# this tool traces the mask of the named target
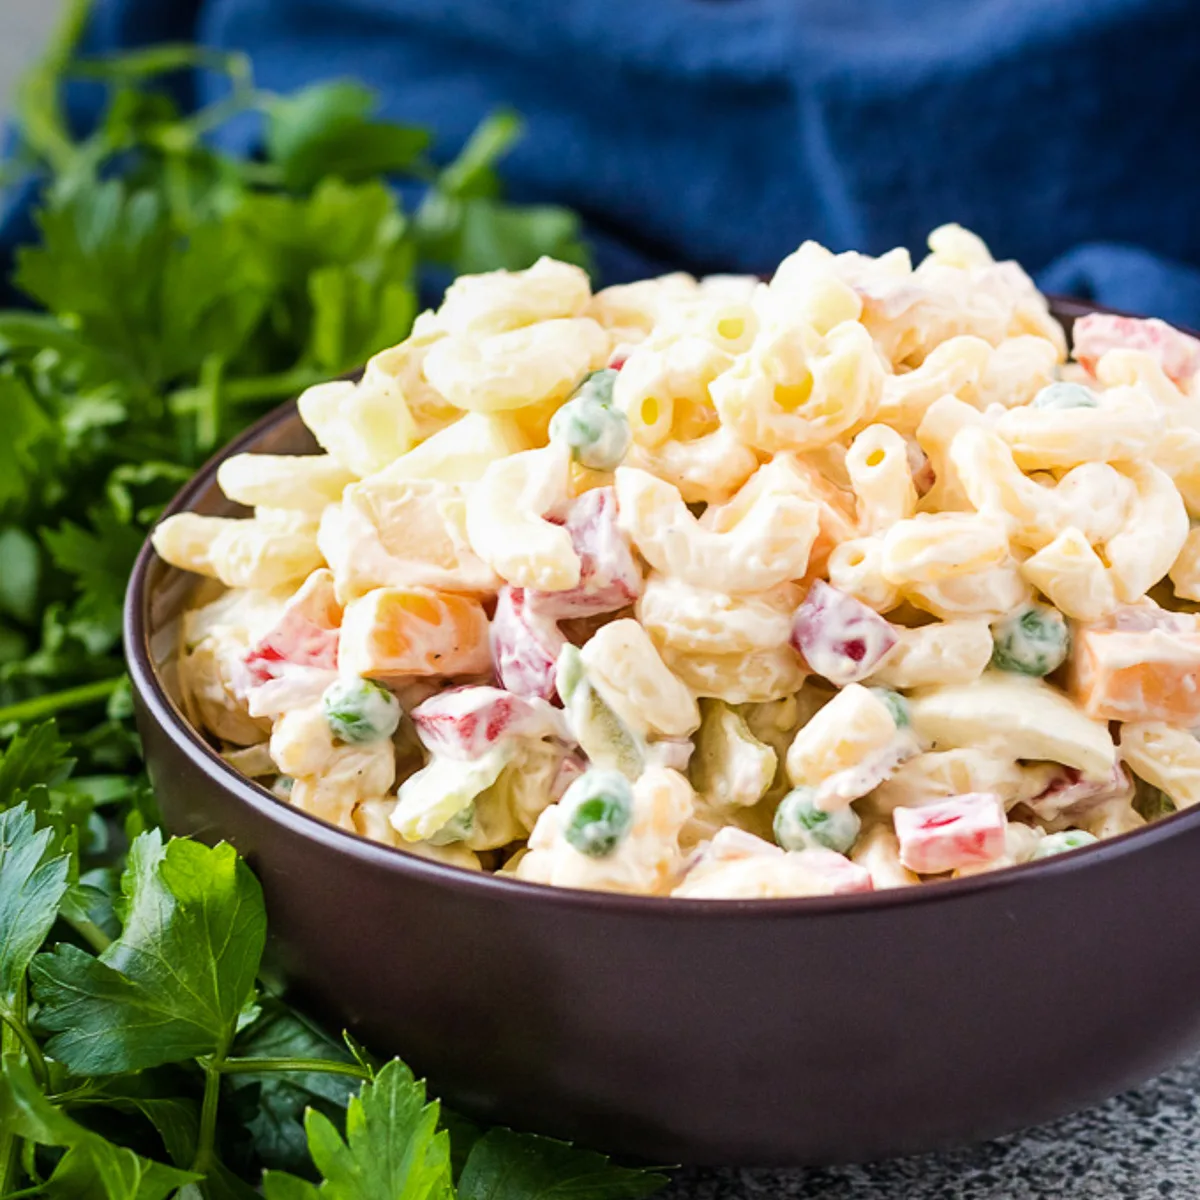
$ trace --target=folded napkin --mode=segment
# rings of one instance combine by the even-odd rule
[[[435,128],[438,157],[450,157],[485,112],[509,103],[527,118],[528,134],[503,165],[514,198],[565,203],[583,213],[606,283],[678,266],[698,271],[767,271],[804,238],[877,253],[899,244],[918,252],[928,229],[953,219],[981,233],[998,256],[1018,258],[1045,286],[1200,327],[1200,27],[1194,0],[697,0],[112,0],[101,0],[89,38],[94,51],[183,38],[249,51],[262,86],[284,91],[334,76],[354,76],[379,91],[387,115]],[[243,121],[220,135],[233,147],[248,150],[257,132]],[[21,204],[11,202],[0,236],[10,244],[21,219]],[[187,85],[189,102],[201,102],[216,82],[200,75]],[[75,110],[86,122],[89,97],[81,92]]]

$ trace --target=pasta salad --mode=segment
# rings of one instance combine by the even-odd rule
[[[1094,314],[1076,322],[1070,360],[1063,331],[1025,273],[957,225],[937,229],[919,266],[901,249],[876,258],[803,244],[771,279],[675,274],[594,292],[581,269],[544,258],[528,270],[459,278],[404,342],[372,359],[359,382],[332,381],[305,392],[298,410],[323,452],[307,456],[236,455],[221,463],[217,482],[251,517],[171,516],[152,539],[165,561],[213,580],[182,619],[178,665],[185,713],[238,769],[296,807],[354,833],[442,862],[550,885],[694,898],[760,898],[860,892],[970,875],[1074,850],[1200,800],[1200,513],[1200,342],[1158,321]]]

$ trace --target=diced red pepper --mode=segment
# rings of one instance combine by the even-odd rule
[[[290,665],[336,670],[338,663],[338,648],[342,610],[336,599],[332,576],[326,569],[313,573],[287,603],[279,620],[243,657],[247,686],[257,686],[277,677]]]
[[[550,699],[555,695],[555,661],[566,641],[553,619],[532,611],[526,590],[506,586],[501,589],[491,627],[491,648],[497,675],[503,687],[520,696]]]
[[[617,507],[615,490],[610,487],[590,489],[572,502],[566,516],[565,525],[581,563],[580,583],[570,590],[554,592],[527,592],[530,609],[545,617],[559,619],[589,616],[616,611],[633,603],[641,592],[642,575],[629,544],[617,525]]]
[[[889,622],[857,599],[820,580],[815,580],[794,618],[791,642],[813,672],[840,686],[860,681],[874,672],[900,638]]]
[[[1073,331],[1074,357],[1093,375],[1100,358],[1111,349],[1127,349],[1148,352],[1156,359],[1166,375],[1180,386],[1186,386],[1200,367],[1200,341],[1157,319],[1143,319],[1103,313],[1093,313],[1076,320]]]
[[[1007,818],[1000,797],[991,793],[968,793],[945,801],[917,808],[897,807],[892,817],[900,848],[899,855],[902,865],[919,874],[939,874],[961,868],[985,864],[1002,856],[1005,851]]]
[[[419,738],[430,752],[461,759],[474,759],[484,754],[502,739],[522,736],[535,738],[565,734],[565,728],[560,713],[543,700],[530,700],[501,689],[487,686],[466,686],[438,694],[426,700],[412,711],[411,716]]]

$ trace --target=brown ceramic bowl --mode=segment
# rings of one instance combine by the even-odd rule
[[[127,593],[126,642],[147,761],[169,828],[210,841],[227,839],[246,855],[263,882],[275,947],[294,986],[331,1020],[343,1022],[377,1051],[401,1053],[444,1099],[468,1114],[662,1162],[800,1164],[867,1159],[983,1138],[1060,1116],[1142,1081],[1200,1046],[1200,807],[1078,853],[962,881],[878,894],[755,902],[693,902],[544,888],[444,867],[350,835],[284,804],[228,767],[183,718],[153,660],[193,583],[145,547]],[[305,452],[315,448],[289,404],[262,421],[225,451]],[[168,511],[231,512],[216,489],[214,460],[181,492]],[[1059,305],[1065,322],[1085,308]]]

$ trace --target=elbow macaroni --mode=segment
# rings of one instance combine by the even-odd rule
[[[1182,809],[1200,802],[1200,742],[1192,732],[1159,722],[1133,722],[1123,725],[1119,750],[1121,758],[1137,776],[1166,794],[1178,809]]]
[[[864,328],[854,322],[845,322],[823,337],[805,324],[764,328],[749,351],[735,360],[731,368],[715,380],[709,388],[721,419],[743,442],[765,453],[810,450],[827,444],[858,423],[870,420],[879,401],[884,373]]]
[[[310,815],[407,853],[534,882],[700,900],[843,894],[992,871],[1141,826],[1147,816],[1200,802],[1200,616],[1200,535],[1200,345],[1160,323],[1099,316],[1078,323],[1077,363],[1029,277],[958,226],[942,226],[917,267],[902,249],[876,258],[803,244],[772,278],[668,276],[593,292],[580,268],[543,258],[527,270],[459,278],[404,342],[374,355],[359,382],[322,383],[299,398],[300,414],[324,452],[302,456],[239,454],[220,464],[217,484],[249,519],[181,513],[161,522],[152,539],[164,560],[215,581],[184,620],[174,670],[184,714],[210,735],[227,762]]]
[[[567,463],[554,446],[516,454],[491,464],[467,499],[466,528],[473,551],[509,584],[545,591],[565,591],[580,584],[581,563],[566,529],[544,519],[565,501],[567,486]]]
[[[603,365],[609,353],[609,341],[602,328],[589,318],[557,318],[476,339],[463,335],[446,336],[433,344],[424,358],[425,379],[457,409],[484,412],[509,411],[565,398],[584,373]]]
[[[915,512],[917,496],[908,459],[908,448],[902,436],[885,424],[874,424],[867,427],[854,438],[846,457],[846,469],[857,500],[860,525],[869,533],[882,533],[897,522],[911,518]]]
[[[744,511],[738,511],[729,529],[712,528],[716,520],[701,522],[690,514],[676,488],[636,468],[620,467],[615,476],[620,524],[652,568],[698,587],[715,588],[729,592],[762,591],[803,576],[820,526],[816,505],[786,490],[763,490]]]

